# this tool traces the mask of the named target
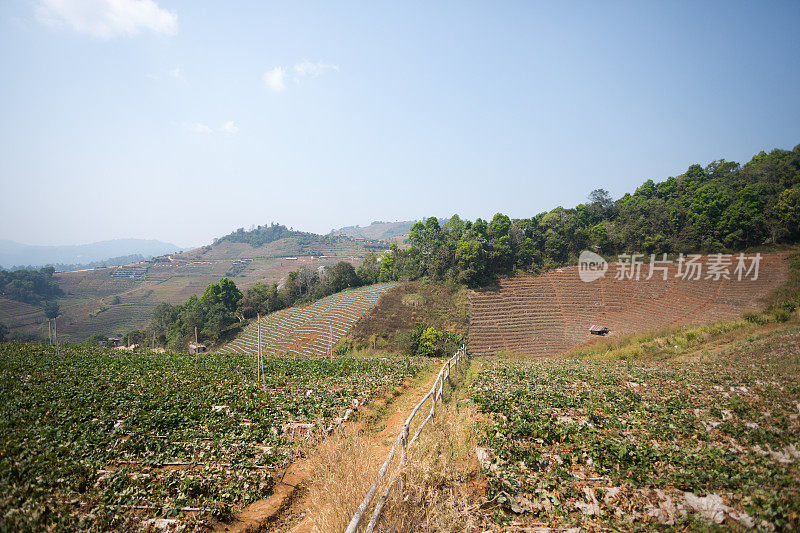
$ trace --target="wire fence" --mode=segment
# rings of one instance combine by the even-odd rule
[[[396,477],[404,464],[407,453],[421,433],[426,424],[433,418],[437,404],[442,398],[445,380],[449,378],[452,369],[456,368],[459,363],[466,359],[467,354],[466,345],[462,345],[450,359],[443,364],[431,389],[418,403],[407,418],[388,455],[371,486],[352,518],[345,532],[352,533],[356,532],[373,500],[380,484],[397,453],[400,449],[400,459],[386,487],[380,497],[365,530],[365,533],[372,533],[377,524],[394,483]],[[428,415],[417,429],[410,441],[408,439],[412,422],[427,400],[431,400],[431,407]]]

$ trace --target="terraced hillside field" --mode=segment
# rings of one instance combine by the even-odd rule
[[[57,302],[61,310],[58,327],[59,337],[70,342],[82,342],[93,333],[119,336],[130,330],[145,327],[158,303],[180,304],[193,295],[200,295],[207,285],[229,276],[243,292],[257,282],[279,283],[289,272],[305,266],[315,269],[346,261],[358,267],[365,253],[385,250],[389,245],[372,241],[356,241],[347,236],[330,238],[323,244],[305,244],[296,237],[288,237],[260,246],[225,241],[193,250],[162,257],[156,260],[112,267],[57,273],[55,277],[64,294]],[[0,298],[0,321],[9,326],[13,334],[26,338],[47,338],[47,323],[42,309]]]
[[[640,279],[616,279],[617,263],[610,265],[605,277],[591,282],[582,282],[576,266],[557,269],[538,276],[522,276],[502,280],[496,288],[471,291],[469,345],[473,353],[490,355],[505,352],[536,356],[557,354],[591,340],[588,330],[593,323],[608,327],[613,335],[629,334],[675,325],[692,325],[735,318],[746,312],[762,307],[761,300],[785,282],[787,277],[786,253],[762,254],[757,280],[752,280],[753,274],[738,281],[733,273],[736,262],[730,267],[729,279],[706,279],[710,258],[704,257],[701,279],[695,280],[676,276],[678,269],[677,263],[667,266],[667,279],[663,280],[663,271],[656,271],[650,280],[646,280],[649,264],[642,265]]]
[[[290,308],[275,312],[261,318],[263,352],[267,354],[324,355],[366,314],[377,305],[380,296],[396,285],[396,283],[383,283],[340,292],[302,307]],[[239,353],[256,353],[258,349],[258,323],[253,321],[235,340],[223,348],[222,352]]]

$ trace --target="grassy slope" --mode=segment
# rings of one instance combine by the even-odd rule
[[[465,287],[435,282],[417,281],[403,283],[398,287],[384,294],[375,308],[355,326],[348,336],[348,340],[357,347],[368,347],[397,352],[402,351],[397,338],[399,333],[411,331],[419,324],[465,336],[469,322],[467,292]]]

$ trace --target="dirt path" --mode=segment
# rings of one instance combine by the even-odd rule
[[[218,524],[214,531],[237,533],[246,533],[258,531],[276,531],[298,533],[308,533],[313,531],[313,524],[307,514],[310,504],[309,488],[312,483],[309,459],[302,459],[289,465],[281,479],[276,485],[272,497],[250,504],[231,524]],[[369,441],[368,452],[374,463],[376,472],[388,453],[390,448],[411,410],[430,389],[435,381],[441,362],[434,362],[414,379],[395,389],[387,397],[377,400],[361,413],[357,421],[347,424],[343,430],[353,434],[361,432]]]
[[[376,401],[372,411],[372,419],[369,414],[362,420],[347,427],[348,431],[356,432],[363,431],[363,435],[369,440],[368,454],[373,460],[375,474],[383,462],[409,414],[414,407],[433,385],[441,363],[437,362],[428,369],[412,383],[410,387],[389,401],[383,400]],[[285,522],[276,524],[275,531],[287,531],[293,533],[313,533],[314,525],[305,512],[309,507],[310,501],[307,489],[302,498],[298,498],[295,505],[288,508],[285,513]],[[313,479],[308,482],[313,483]]]

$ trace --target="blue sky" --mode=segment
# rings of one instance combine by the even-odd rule
[[[437,216],[491,217],[498,210],[517,218],[584,201],[589,191],[602,186],[618,197],[648,178],[662,179],[719,158],[743,162],[762,149],[791,148],[800,142],[800,2],[391,2],[219,2],[155,0],[8,0],[0,8],[0,238],[35,244],[69,244],[124,237],[155,238],[186,246],[203,244],[237,228],[274,221],[321,233],[346,225]]]

